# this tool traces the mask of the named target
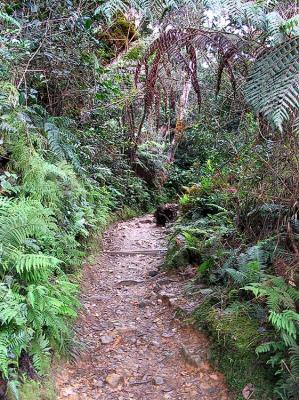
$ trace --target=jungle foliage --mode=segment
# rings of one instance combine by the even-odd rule
[[[165,267],[182,269],[191,264],[194,272],[193,290],[198,306],[193,319],[213,336],[212,358],[227,374],[227,380],[238,398],[247,383],[254,385],[253,399],[296,399],[299,390],[298,315],[298,200],[299,196],[298,145],[299,68],[298,7],[293,1],[241,0],[69,1],[43,0],[36,2],[16,0],[0,2],[0,321],[0,368],[2,389],[17,399],[19,382],[44,375],[54,353],[69,353],[74,346],[71,324],[79,307],[77,277],[92,238],[101,233],[111,219],[151,210],[156,205],[170,199],[180,202],[181,216],[172,229]]]
[[[101,35],[101,19],[94,16],[95,4],[86,1],[80,14],[77,3],[44,1],[34,4],[30,2],[2,2],[0,10],[0,59],[0,183],[1,187],[0,208],[0,281],[0,351],[1,393],[7,392],[10,398],[19,398],[19,383],[30,378],[35,380],[49,372],[49,365],[54,353],[67,354],[76,351],[71,326],[80,305],[77,299],[79,269],[91,243],[113,219],[147,210],[156,202],[155,195],[148,190],[144,181],[136,176],[125,155],[120,108],[102,109],[102,105],[110,98],[110,94],[120,92],[120,86],[104,78],[103,65],[114,55],[115,47]],[[92,23],[98,26],[91,30]]]

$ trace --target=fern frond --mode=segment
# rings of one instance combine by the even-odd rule
[[[12,380],[10,379],[7,383],[7,395],[13,400],[20,400],[20,395],[19,390],[20,382],[17,380]]]
[[[32,344],[31,350],[30,351],[30,355],[32,355],[33,364],[37,372],[41,375],[43,375],[44,371],[44,359],[50,355],[50,351],[49,340],[45,337],[46,336],[42,334],[35,338],[35,339]]]
[[[25,323],[27,315],[27,307],[24,300],[23,296],[14,293],[11,288],[7,288],[5,284],[0,284],[0,320],[2,325],[6,325],[11,323],[13,321],[14,325],[21,326]]]
[[[95,14],[103,13],[106,17],[106,18],[110,19],[118,13],[126,13],[128,10],[128,3],[122,0],[111,0],[106,2],[101,6],[96,9]]]
[[[0,22],[7,24],[11,26],[14,26],[20,29],[21,28],[21,24],[14,18],[10,15],[4,12],[0,11]]]
[[[299,346],[297,345],[290,348],[290,364],[292,373],[296,379],[299,379]]]
[[[6,110],[7,109],[14,108],[18,105],[19,99],[19,94],[15,86],[9,82],[5,81],[0,81],[0,111],[2,112]]]
[[[16,270],[19,274],[23,274],[25,272],[29,275],[36,276],[43,273],[45,270],[49,274],[62,262],[56,258],[52,256],[47,256],[43,254],[32,254],[16,253],[13,258],[14,260]]]
[[[256,61],[244,90],[246,98],[250,105],[259,113],[263,113],[274,126],[283,131],[283,123],[289,119],[292,113],[298,111],[299,107],[299,37],[296,37],[281,44]]]
[[[289,35],[293,35],[295,36],[299,34],[299,15],[294,15],[296,16],[292,17],[288,20],[283,23],[280,28],[282,31]]]
[[[17,358],[20,356],[22,351],[26,349],[31,340],[32,340],[33,334],[32,330],[28,329],[24,330],[22,329],[12,334],[11,333],[9,348],[10,350],[15,356]]]
[[[256,350],[255,350],[257,354],[266,353],[266,352],[275,351],[283,351],[285,347],[284,346],[281,342],[278,342],[272,341],[270,342],[262,343],[261,345],[257,346]]]
[[[173,9],[187,4],[189,5],[194,5],[197,1],[189,0],[151,0],[153,1],[145,0],[108,0],[101,6],[97,8],[95,13],[97,14],[102,13],[109,21],[113,17],[118,13],[127,13],[131,9],[147,18],[153,19],[153,17],[160,18],[163,14],[165,10]]]
[[[262,26],[265,32],[267,32],[267,36],[269,37],[270,41],[273,45],[281,43],[285,39],[285,35],[283,34],[282,27],[285,22],[285,20],[281,17],[279,13],[275,12],[271,12],[271,13],[266,14],[262,23]]]
[[[4,378],[8,378],[9,370],[8,372],[9,362],[8,354],[9,342],[9,335],[5,332],[0,332],[0,370]]]
[[[78,158],[76,154],[74,144],[76,140],[71,130],[73,127],[73,122],[67,118],[63,117],[50,117],[43,127],[47,135],[49,147],[52,152],[54,156],[60,160],[66,160],[70,162],[78,173],[83,172]]]
[[[52,123],[46,123],[44,128],[47,135],[48,141],[50,148],[57,157],[62,160],[65,157],[64,150],[61,143],[61,132],[58,128],[57,126]]]
[[[289,347],[290,343],[291,340],[292,343],[292,339],[296,339],[297,335],[297,330],[296,323],[298,323],[299,319],[299,313],[298,315],[295,311],[289,310],[284,310],[283,312],[279,313],[276,312],[272,310],[270,310],[269,316],[269,320],[278,331],[281,331],[286,334],[284,338],[288,342],[286,343]]]

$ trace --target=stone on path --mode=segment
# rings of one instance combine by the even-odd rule
[[[114,373],[112,373],[108,375],[105,380],[112,388],[116,388],[118,386],[122,383],[123,383],[123,377],[121,375]]]
[[[165,384],[164,383],[164,379],[161,377],[156,377],[154,378],[153,379],[153,383],[158,386],[161,385]]]
[[[113,342],[114,340],[114,338],[108,335],[104,335],[100,337],[100,340],[102,344],[109,344]]]

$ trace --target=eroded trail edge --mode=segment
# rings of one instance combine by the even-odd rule
[[[55,371],[58,399],[83,400],[160,400],[164,399],[179,400],[228,400],[229,396],[222,375],[214,370],[206,360],[208,344],[204,336],[191,328],[184,327],[175,317],[174,311],[163,299],[163,291],[171,291],[175,285],[184,285],[175,278],[170,277],[159,271],[164,256],[163,252],[153,252],[148,250],[165,248],[165,231],[154,224],[153,217],[149,215],[116,224],[110,227],[103,238],[104,251],[99,257],[94,265],[87,265],[84,269],[81,298],[83,306],[75,327],[77,338],[84,346],[84,350],[75,362],[59,365]]]

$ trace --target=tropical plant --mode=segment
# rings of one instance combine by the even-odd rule
[[[45,110],[36,106],[32,108],[20,105],[19,94],[14,85],[4,82],[0,89],[2,102],[0,118],[2,139],[1,153],[8,161],[2,164],[1,175],[0,218],[0,317],[2,329],[0,335],[0,372],[3,378],[8,381],[9,390],[17,397],[17,383],[19,369],[25,358],[36,374],[42,375],[54,349],[63,352],[69,348],[72,338],[70,323],[76,316],[76,310],[79,305],[77,298],[77,285],[71,282],[65,271],[73,270],[81,261],[84,253],[80,238],[87,237],[90,231],[104,227],[107,222],[110,204],[109,193],[105,188],[97,188],[87,179],[84,185],[73,169],[76,165],[76,154],[75,141],[69,130],[74,128],[74,122],[62,117],[51,118]]]
[[[167,17],[160,27],[161,34],[151,43],[145,56],[137,68],[136,77],[140,75],[141,66],[145,64],[146,78],[144,89],[144,113],[141,119],[138,136],[150,107],[154,104],[156,109],[163,95],[165,104],[173,104],[174,97],[171,77],[172,65],[180,66],[186,74],[186,78],[181,84],[181,90],[182,94],[178,103],[177,120],[173,144],[170,149],[169,160],[173,160],[173,154],[181,135],[182,126],[191,85],[194,89],[200,106],[203,95],[198,78],[198,64],[202,62],[202,53],[207,57],[212,54],[218,59],[219,65],[217,75],[217,91],[219,91],[222,73],[226,69],[234,89],[236,85],[236,74],[232,66],[241,59],[241,55],[256,61],[249,75],[248,82],[245,88],[246,99],[256,112],[264,114],[273,125],[282,131],[284,122],[290,119],[297,112],[299,103],[298,64],[298,18],[296,7],[291,7],[287,13],[274,2],[265,1],[259,2],[249,2],[238,0],[217,0],[215,1],[173,1],[169,2],[159,1],[152,3],[134,1],[130,2],[107,2],[98,9],[110,17],[120,12],[126,12],[131,8],[146,16],[155,14],[153,10],[160,9],[160,14],[167,9]],[[231,23],[224,30],[212,31],[204,23],[203,7],[211,8],[216,15],[220,13],[230,19]],[[251,38],[247,39],[243,26],[254,29],[256,37],[262,31],[263,40],[276,48],[270,49],[258,38],[260,46],[257,50],[254,41],[250,42]],[[189,15],[189,25],[183,26],[182,21],[187,12],[185,8],[180,12],[181,7],[189,7],[191,15],[197,14],[202,17],[198,27],[191,24]],[[180,25],[176,27],[176,14],[180,15]],[[201,52],[201,59],[198,61],[198,52]]]
[[[298,59],[299,55],[299,38],[295,37],[284,42],[257,59],[249,76],[247,84],[245,88],[245,93],[248,103],[252,105],[256,112],[262,113],[277,127],[282,131],[284,122],[288,120],[293,114],[296,116],[299,108],[299,67]]]
[[[287,379],[288,383],[279,381],[276,390],[282,399],[293,397],[288,397],[294,389],[294,384],[297,389],[299,383],[297,374],[299,366],[298,360],[297,337],[299,329],[299,315],[296,311],[296,303],[299,299],[299,291],[295,288],[289,285],[281,278],[272,276],[267,278],[261,282],[257,283],[252,283],[244,287],[244,290],[250,291],[258,298],[266,301],[269,312],[268,319],[274,328],[277,335],[274,340],[260,344],[256,349],[256,354],[267,353],[273,353],[267,362],[278,369],[278,374],[282,375],[283,379]],[[287,358],[289,351],[292,355],[289,361]]]
[[[54,241],[57,228],[51,211],[41,205],[38,201],[23,199],[18,201],[0,197],[0,231],[1,253],[0,273],[1,277],[0,292],[0,317],[2,328],[0,336],[0,370],[4,378],[9,379],[17,368],[25,354],[29,356],[37,373],[43,374],[45,358],[49,358],[50,350],[57,346],[62,350],[67,348],[70,337],[70,332],[66,321],[76,316],[75,309],[79,306],[76,297],[77,287],[70,282],[59,267],[60,261],[44,250],[44,241],[46,237]]]

